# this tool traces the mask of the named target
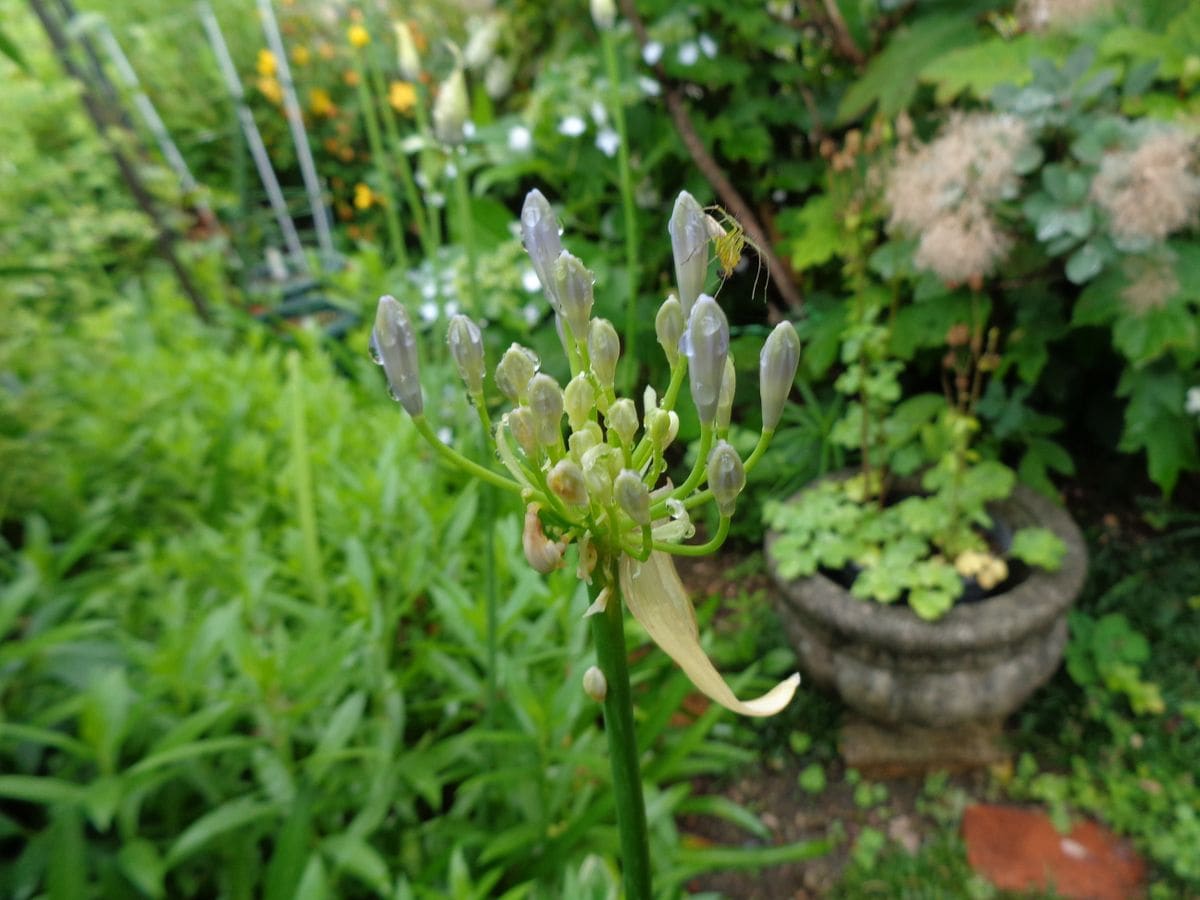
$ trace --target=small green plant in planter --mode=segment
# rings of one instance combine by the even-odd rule
[[[973,444],[981,426],[974,412],[986,374],[997,366],[995,330],[985,339],[981,329],[956,324],[947,335],[949,349],[943,361],[945,395],[919,394],[886,409],[878,400],[899,395],[895,368],[877,363],[851,364],[839,382],[839,390],[859,392],[869,379],[873,401],[852,404],[838,431],[846,441],[858,437],[863,464],[855,474],[823,480],[792,502],[769,501],[763,515],[778,537],[772,551],[780,577],[791,579],[824,571],[837,574],[857,597],[889,604],[904,600],[921,619],[934,620],[945,614],[966,592],[985,596],[1010,580],[1013,562],[1054,570],[1067,549],[1059,537],[1044,527],[1028,526],[1011,533],[989,513],[988,504],[1008,498],[1017,481],[1012,470],[996,460],[982,459]],[[873,424],[865,410],[882,413]]]

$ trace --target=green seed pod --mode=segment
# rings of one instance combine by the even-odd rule
[[[800,340],[793,325],[789,322],[782,322],[776,326],[764,343],[760,356],[760,388],[763,424],[764,430],[774,430],[778,424],[786,401],[795,379],[800,353]]]
[[[719,432],[724,433],[729,429],[736,383],[736,374],[734,365],[731,357],[727,356],[719,394],[715,426]]]
[[[674,367],[679,357],[679,344],[684,328],[685,321],[680,303],[677,297],[671,294],[661,306],[656,316],[655,325],[657,339],[670,365]]]
[[[541,362],[533,351],[514,342],[504,354],[496,368],[495,379],[497,385],[505,396],[514,403],[521,402],[527,395],[529,382],[538,371]]]
[[[588,347],[592,371],[603,388],[609,389],[613,387],[616,369],[620,353],[620,343],[615,329],[607,319],[595,319],[591,321],[588,333]]]
[[[746,478],[743,464],[735,449],[726,440],[719,440],[710,453],[707,465],[707,474],[708,484],[716,501],[720,515],[728,517],[734,513],[738,496],[745,486]]]
[[[583,471],[580,465],[570,458],[563,458],[551,470],[547,479],[550,489],[567,504],[575,506],[587,506],[588,498]]]
[[[712,425],[715,420],[729,344],[729,331],[727,319],[718,304],[709,295],[701,295],[694,306],[682,339],[682,351],[688,359],[691,393],[702,424]]]
[[[568,384],[564,392],[564,403],[571,429],[576,431],[582,428],[586,422],[592,420],[595,412],[595,390],[584,373],[578,373]]]
[[[620,439],[624,447],[631,448],[638,429],[638,419],[635,405],[631,399],[625,398],[620,398],[613,403],[605,415],[606,426],[610,431],[615,432]]]
[[[685,322],[689,317],[692,306],[704,290],[709,260],[709,234],[705,220],[706,214],[691,194],[683,190],[676,200],[668,228],[671,239],[679,298]]]
[[[618,475],[613,484],[613,491],[619,507],[627,515],[640,527],[650,524],[650,490],[634,470],[623,469]]]
[[[466,316],[461,314],[453,317],[448,327],[447,340],[451,356],[470,394],[474,396],[481,394],[485,368],[484,363],[484,350],[481,332],[477,325]]]
[[[521,236],[524,247],[529,256],[535,272],[551,305],[557,313],[561,310],[556,291],[556,284],[553,276],[554,266],[563,251],[559,225],[549,203],[539,190],[533,189],[527,195],[521,211]]]
[[[527,457],[533,461],[537,460],[539,447],[534,417],[532,411],[527,406],[518,406],[509,412],[505,417],[510,431]]]
[[[543,445],[553,445],[561,439],[561,421],[564,410],[564,399],[562,390],[551,376],[544,374],[539,374],[531,378],[528,385],[529,405],[532,412],[538,442]]]
[[[555,292],[559,302],[561,313],[576,340],[585,340],[588,335],[588,324],[594,300],[593,290],[594,282],[594,274],[584,266],[578,258],[564,250],[560,255],[554,266]]]
[[[384,368],[391,394],[412,417],[423,414],[423,397],[419,374],[419,362],[416,338],[408,315],[403,306],[389,294],[380,298],[370,342],[373,355]]]

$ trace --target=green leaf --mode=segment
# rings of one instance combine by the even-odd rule
[[[1065,269],[1067,277],[1073,284],[1084,284],[1100,273],[1105,263],[1105,256],[1095,243],[1090,242],[1083,245],[1068,258]]]
[[[155,845],[150,841],[138,838],[124,843],[117,855],[118,865],[122,874],[143,894],[153,898],[159,898],[165,896],[164,880],[165,868],[161,857]]]
[[[792,266],[799,272],[823,264],[835,256],[842,247],[841,231],[832,197],[823,193],[810,198],[800,210],[783,212],[779,218],[779,226],[788,236]]]
[[[822,793],[825,789],[827,782],[824,768],[818,763],[812,763],[802,770],[798,778],[799,787],[809,794],[816,795]]]
[[[336,871],[344,871],[375,891],[380,897],[389,894],[391,881],[387,864],[376,850],[359,837],[351,834],[341,834],[328,837],[322,842],[322,848],[329,857]]]
[[[1125,415],[1125,426],[1118,449],[1127,452],[1146,450],[1150,477],[1168,497],[1171,493],[1181,472],[1200,469],[1200,455],[1197,451],[1195,424],[1183,409],[1187,386],[1182,373],[1165,365],[1142,369],[1126,369],[1118,385],[1118,395],[1129,397]]]
[[[967,92],[977,99],[985,100],[995,86],[1005,83],[1024,85],[1030,78],[1029,61],[1033,56],[1045,54],[1046,39],[1038,35],[1024,34],[1010,40],[999,36],[977,43],[955,49],[938,57],[921,70],[921,80],[935,85],[935,100],[940,106],[948,105],[963,92]]]
[[[1050,571],[1055,571],[1060,568],[1067,549],[1065,543],[1051,530],[1041,527],[1027,527],[1019,530],[1014,534],[1012,544],[1009,551],[1012,556],[1030,565]]]
[[[303,791],[296,796],[295,801],[275,842],[267,869],[264,900],[291,900],[296,896],[307,863],[312,836],[311,819],[311,799],[307,791]]]
[[[165,862],[167,869],[171,869],[206,846],[212,841],[230,832],[243,829],[260,821],[278,815],[279,807],[272,803],[265,803],[254,798],[244,796],[225,802],[199,818],[178,837],[168,852]]]
[[[30,71],[28,65],[25,60],[16,43],[5,31],[0,30],[0,53],[10,59],[13,63],[26,72]]]
[[[315,749],[306,762],[310,769],[313,778],[319,780],[333,760],[334,756],[344,748],[361,721],[366,702],[366,694],[361,691],[356,691],[348,696],[334,711]]]
[[[87,885],[87,855],[80,812],[73,804],[55,808],[52,816],[50,854],[47,864],[46,895],[47,900],[76,900],[88,896]]]
[[[64,804],[82,804],[86,798],[86,788],[76,783],[50,777],[17,775],[0,775],[0,797],[45,805]]]

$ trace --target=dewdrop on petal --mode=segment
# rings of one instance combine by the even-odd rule
[[[706,278],[709,259],[708,243],[710,239],[705,212],[690,193],[682,191],[677,198],[668,227],[671,240],[679,299],[685,319],[690,315],[691,308],[703,291]]]
[[[617,364],[620,353],[620,342],[613,325],[607,319],[595,319],[591,321],[588,333],[588,348],[592,370],[603,388],[611,389],[614,383]]]
[[[457,145],[463,142],[465,135],[464,129],[468,116],[469,106],[464,71],[457,67],[442,85],[434,101],[432,111],[433,128],[437,140],[446,145]]]
[[[733,403],[736,385],[736,373],[732,358],[726,355],[725,365],[719,393],[715,425],[718,432],[723,434],[729,430]]]
[[[733,515],[738,497],[745,485],[746,478],[743,464],[735,449],[726,440],[719,440],[709,455],[707,470],[708,485],[716,501],[720,515],[728,517]]]
[[[447,338],[451,357],[470,394],[475,397],[481,393],[484,374],[484,350],[481,332],[477,325],[466,316],[461,314],[453,317],[448,327]]]
[[[561,421],[564,410],[564,400],[563,391],[551,376],[544,374],[537,374],[529,381],[528,388],[529,406],[531,410],[538,441],[541,445],[552,445],[561,440]]]
[[[403,306],[389,294],[380,298],[371,339],[371,345],[385,371],[392,395],[412,417],[423,414],[423,396],[420,381],[416,338],[408,315]]]
[[[623,512],[639,526],[650,525],[650,494],[647,486],[634,470],[622,469],[613,484],[613,491],[618,504]]]
[[[588,502],[588,494],[582,469],[573,459],[563,458],[551,470],[547,478],[548,485],[555,494],[566,503],[573,506],[586,506]]]
[[[684,328],[685,322],[681,305],[677,297],[671,294],[661,306],[656,316],[655,323],[656,336],[670,365],[674,367],[679,357],[679,344]]]
[[[729,344],[729,332],[728,323],[724,313],[712,297],[702,294],[694,306],[681,342],[681,349],[688,358],[690,388],[700,421],[703,425],[712,425],[715,420]]]
[[[760,353],[760,367],[759,372],[763,429],[773,431],[778,424],[785,404],[794,382],[798,366],[800,350],[800,340],[793,325],[789,322],[782,322],[776,326],[766,340]]]
[[[527,195],[521,211],[520,226],[522,242],[549,302],[556,312],[561,311],[556,290],[556,283],[553,277],[554,267],[563,251],[558,222],[549,203],[539,190],[533,189]]]
[[[564,249],[554,265],[553,274],[555,286],[555,294],[558,299],[561,313],[576,340],[585,340],[588,335],[588,324],[594,300],[593,292],[594,274],[586,268],[580,260]]]
[[[515,404],[525,398],[529,382],[537,372],[541,362],[533,351],[514,342],[501,358],[495,373],[496,384],[504,395]]]

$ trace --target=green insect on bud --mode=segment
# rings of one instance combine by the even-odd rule
[[[672,246],[679,300],[685,321],[689,318],[692,306],[704,290],[709,260],[709,236],[705,212],[690,193],[683,191],[678,195],[668,227]]]
[[[616,369],[620,354],[620,343],[615,328],[607,319],[595,319],[591,321],[588,333],[588,349],[590,357],[591,368],[601,386],[606,389],[611,389],[614,384]]]
[[[585,423],[592,420],[595,409],[595,390],[585,374],[579,372],[567,385],[564,392],[564,404],[571,430],[576,431],[584,427]]]
[[[660,307],[655,320],[655,328],[658,341],[664,352],[669,364],[673,367],[679,359],[679,344],[684,328],[685,321],[681,305],[677,297],[671,295]]]
[[[520,402],[526,397],[529,383],[539,369],[540,361],[536,354],[531,350],[514,342],[503,355],[496,369],[495,376],[496,384],[508,399],[515,403]]]
[[[465,315],[453,316],[448,327],[447,340],[451,356],[470,394],[475,397],[481,394],[485,369],[483,342],[481,332],[477,325]]]
[[[561,311],[554,276],[554,267],[563,251],[559,226],[549,202],[539,190],[533,189],[527,195],[522,208],[520,223],[522,242],[549,302],[556,312]]]
[[[539,374],[531,378],[528,385],[529,406],[532,412],[538,442],[545,446],[553,445],[561,440],[561,421],[564,410],[564,398],[562,389],[550,375]]]
[[[738,497],[745,485],[746,478],[743,464],[735,449],[726,440],[719,440],[710,453],[707,465],[707,473],[708,485],[711,490],[721,516],[729,517],[733,515]]]
[[[423,396],[420,382],[417,343],[410,319],[404,307],[392,296],[386,295],[380,298],[370,342],[372,354],[384,368],[391,394],[412,417],[423,414]]]
[[[782,322],[776,326],[764,343],[760,356],[760,386],[763,426],[764,430],[774,431],[781,417],[783,408],[794,382],[798,366],[800,351],[800,341],[794,326],[789,322]]]
[[[634,402],[628,398],[621,398],[612,403],[605,415],[606,426],[611,431],[616,433],[624,447],[631,448],[638,429],[638,418]]]
[[[584,266],[578,258],[564,250],[560,255],[554,266],[555,293],[558,299],[561,313],[576,340],[585,340],[588,335],[588,324],[593,304],[594,274]]]
[[[729,347],[729,328],[725,314],[711,296],[701,294],[693,308],[681,344],[681,349],[688,360],[691,393],[702,425],[712,425],[715,420]]]
[[[724,434],[729,430],[736,384],[736,373],[732,358],[726,355],[725,366],[720,388],[715,425],[718,432]]]
[[[547,478],[548,485],[552,491],[566,503],[573,506],[586,506],[588,502],[588,497],[583,470],[580,465],[570,458],[563,458],[551,470]]]
[[[633,520],[636,525],[643,526],[650,524],[650,498],[649,489],[635,471],[624,468],[618,475],[613,484],[614,495],[621,510]]]

